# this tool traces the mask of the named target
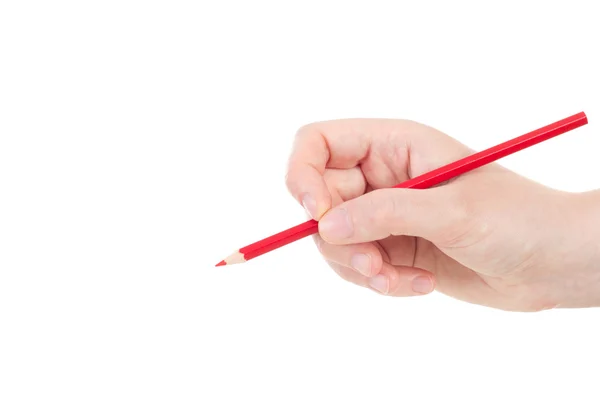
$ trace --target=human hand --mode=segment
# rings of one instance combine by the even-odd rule
[[[349,119],[320,122],[302,127],[297,134],[289,161],[286,183],[290,192],[319,223],[319,235],[312,235],[321,253],[335,272],[346,280],[386,295],[399,296],[424,295],[435,289],[460,300],[505,310],[534,311],[560,307],[587,307],[600,305],[600,278],[598,228],[600,218],[599,193],[568,193],[552,189],[531,181],[496,164],[489,164],[431,189],[400,189],[393,186],[473,153],[469,148],[435,129],[412,121],[379,119]]]

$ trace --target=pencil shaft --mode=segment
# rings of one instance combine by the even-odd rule
[[[406,181],[395,186],[395,188],[413,188],[418,189],[431,187],[477,168],[495,161],[506,156],[581,126],[587,124],[587,116],[582,112],[538,129],[505,142],[474,154]]]
[[[318,233],[318,222],[315,220],[310,220],[265,239],[264,238],[265,244],[257,246],[252,245],[240,250],[240,252],[244,254],[244,258],[247,260],[254,258],[305,237]]]
[[[422,189],[431,187],[441,183],[506,156],[586,124],[587,120],[585,113],[582,112],[515,138],[503,143],[479,152],[396,185],[395,188],[405,188]],[[249,260],[310,235],[318,233],[318,221],[310,220],[242,248],[238,251],[244,255],[244,259]]]

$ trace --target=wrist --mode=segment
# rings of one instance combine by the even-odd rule
[[[557,255],[558,259],[553,263],[556,267],[555,286],[557,295],[557,307],[566,308],[600,307],[600,190],[586,192],[565,194],[565,206],[558,221],[555,231],[564,245],[557,247],[561,249]]]

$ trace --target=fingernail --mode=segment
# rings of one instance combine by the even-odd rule
[[[357,253],[359,254],[354,254],[351,258],[350,263],[351,267],[363,275],[369,276],[371,271],[371,257],[366,254]]]
[[[316,202],[313,197],[309,194],[305,194],[302,198],[302,203],[307,212],[310,216],[312,219],[316,219],[317,215],[317,206]]]
[[[423,294],[427,294],[431,292],[433,289],[433,283],[431,279],[427,276],[419,276],[415,278],[414,278],[412,282],[412,287],[413,291],[419,293]]]
[[[383,275],[376,275],[369,280],[369,286],[378,291],[386,295],[389,289],[389,283],[388,278]]]
[[[353,232],[353,227],[347,212],[345,209],[335,209],[325,214],[326,215],[320,220],[319,229],[320,233],[326,238],[335,240],[336,239],[340,239],[349,238]]]

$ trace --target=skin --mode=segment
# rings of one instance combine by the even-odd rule
[[[347,119],[319,122],[304,126],[297,133],[289,160],[286,183],[291,194],[319,224],[319,234],[313,236],[319,250],[329,265],[342,279],[384,295],[401,297],[425,295],[435,290],[462,301],[509,311],[538,311],[555,308],[595,307],[600,305],[600,240],[600,191],[570,193],[549,188],[525,178],[496,164],[489,164],[431,189],[396,189],[392,186],[473,153],[471,149],[434,128],[413,121],[380,119]]]

